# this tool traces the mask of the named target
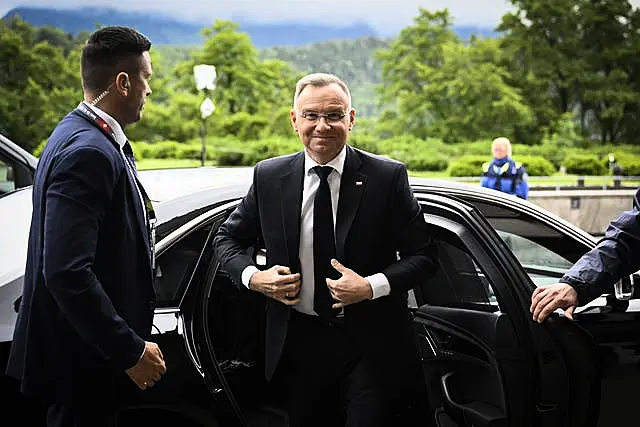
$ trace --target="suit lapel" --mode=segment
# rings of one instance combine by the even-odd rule
[[[336,254],[339,260],[345,260],[345,246],[346,238],[356,215],[363,194],[367,183],[367,175],[358,171],[362,163],[356,151],[349,146],[347,146],[346,158],[341,181],[337,214],[336,233]]]
[[[136,183],[132,170],[128,167],[126,159],[122,156],[128,180],[129,188],[133,197],[133,202],[136,214],[136,218],[145,244],[145,249],[148,256],[151,258],[149,236],[147,230],[147,225],[145,220],[144,207],[141,202]],[[76,109],[74,112],[95,127],[100,130],[119,153],[120,153],[120,147],[113,137],[111,133],[97,125],[97,123],[80,110]]]
[[[147,255],[151,258],[149,235],[147,230],[147,226],[145,218],[144,207],[136,185],[136,179],[131,168],[128,166],[127,162],[124,158],[125,163],[125,167],[129,183],[129,187],[133,197],[132,200],[136,213],[137,221],[144,240]]]
[[[304,172],[304,153],[302,152],[293,157],[289,165],[289,170],[281,176],[280,181],[282,195],[281,200],[282,217],[285,241],[288,255],[289,265],[293,273],[300,271],[299,251],[300,233],[300,220],[302,199]]]

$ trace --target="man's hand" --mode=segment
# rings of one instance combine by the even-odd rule
[[[267,270],[255,272],[251,277],[249,284],[249,289],[261,293],[286,305],[294,305],[300,301],[299,295],[301,280],[299,272],[292,275],[289,267],[276,265]]]
[[[140,389],[144,390],[151,387],[157,382],[159,381],[166,371],[166,367],[162,353],[156,343],[150,342],[145,342],[145,349],[143,355],[135,366],[126,370],[128,375],[136,384]]]
[[[327,285],[333,298],[337,302],[331,306],[336,309],[368,299],[372,299],[373,295],[373,291],[369,282],[364,278],[350,269],[344,266],[334,258],[331,262],[332,267],[342,274],[341,278],[336,280],[326,279]]]
[[[533,320],[539,323],[543,322],[547,316],[559,308],[565,310],[565,316],[573,321],[573,314],[578,302],[577,293],[573,287],[568,284],[562,283],[557,283],[552,285],[540,287],[535,290],[532,296],[532,302],[530,310],[533,315]]]

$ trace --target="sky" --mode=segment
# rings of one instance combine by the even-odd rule
[[[258,22],[302,20],[306,22],[318,22],[326,24],[344,25],[357,22],[367,23],[382,35],[394,34],[404,27],[411,24],[420,6],[433,10],[448,8],[453,17],[455,25],[471,25],[495,28],[503,14],[513,9],[507,0],[311,0],[160,0],[132,2],[104,0],[0,0],[0,17],[13,8],[24,5],[64,8],[93,7],[111,7],[125,11],[146,12],[150,11],[199,23],[210,23],[217,18],[228,19],[241,19]],[[640,0],[630,0],[634,6],[640,6]]]
[[[167,0],[160,0],[133,2],[98,0],[0,0],[0,17],[13,8],[26,5],[54,7],[58,8],[95,7],[104,6],[129,11],[152,11],[196,22],[211,22],[217,18],[229,19],[241,17],[250,21],[287,21],[300,20],[340,25],[356,22],[366,22],[382,34],[396,33],[402,28],[411,24],[420,6],[433,10],[448,8],[455,20],[455,25],[473,25],[495,27],[504,13],[509,10],[509,3],[505,0],[314,0]]]

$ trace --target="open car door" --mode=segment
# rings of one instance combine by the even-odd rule
[[[589,425],[588,406],[598,397],[593,377],[592,343],[584,331],[564,318],[551,318],[542,326],[532,321],[529,311],[530,299],[534,286],[527,274],[482,214],[473,206],[452,197],[416,192],[440,251],[438,273],[414,288],[416,303],[414,323],[432,410],[438,427],[509,426]]]

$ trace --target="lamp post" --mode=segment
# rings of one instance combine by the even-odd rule
[[[193,67],[197,90],[203,90],[205,98],[201,104],[200,109],[202,121],[201,136],[202,134],[201,161],[201,166],[205,166],[206,154],[206,118],[211,115],[215,109],[215,105],[209,97],[209,91],[215,88],[216,69],[214,65],[200,64]]]

